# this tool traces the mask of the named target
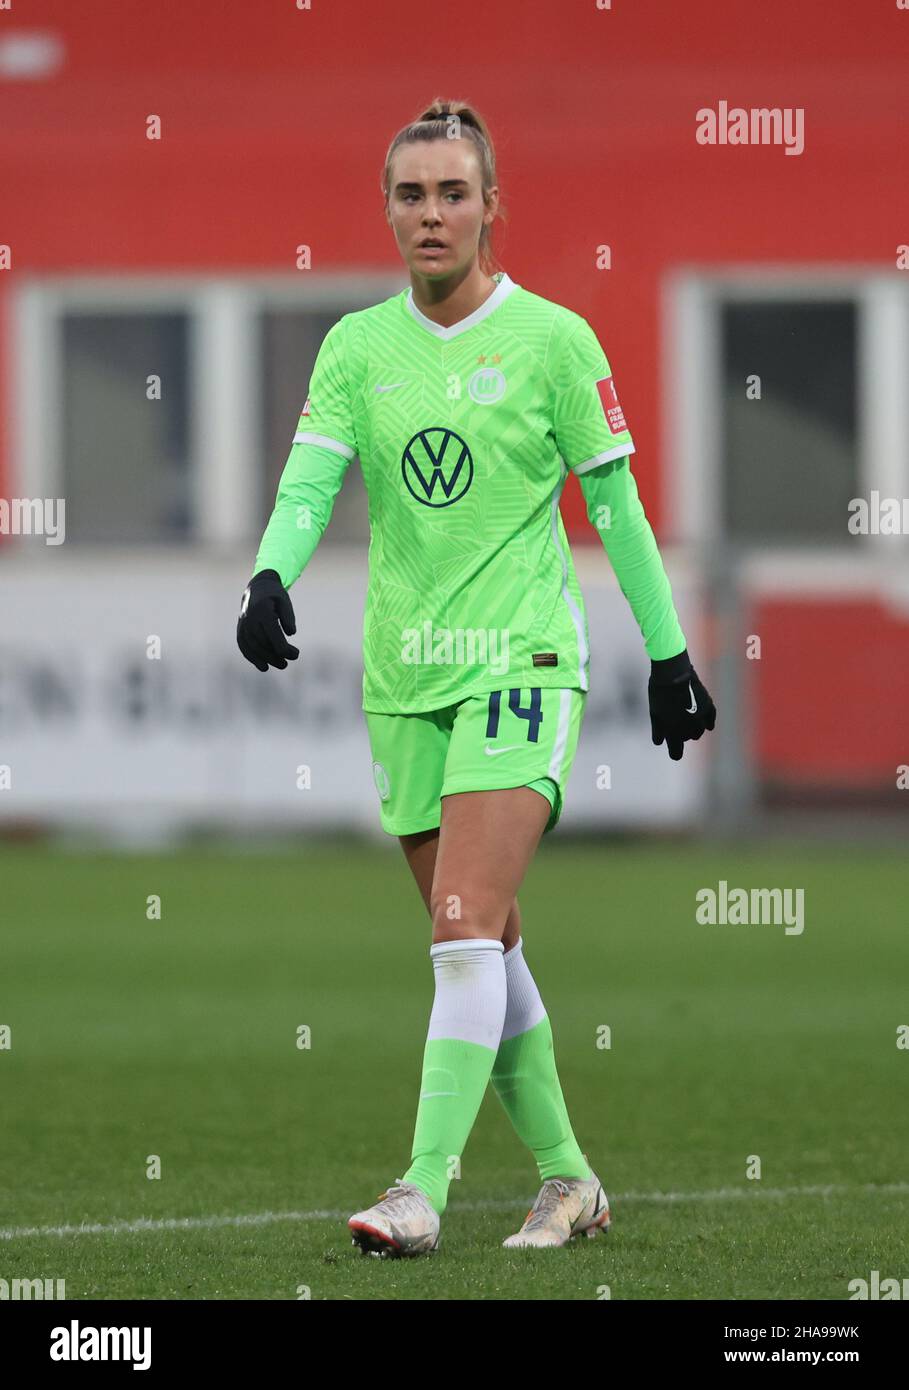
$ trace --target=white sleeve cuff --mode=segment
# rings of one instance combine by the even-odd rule
[[[635,447],[632,441],[626,444],[618,445],[611,449],[601,453],[571,468],[571,471],[577,475],[583,474],[600,465],[631,454],[635,452]]]
[[[326,448],[348,459],[353,459],[356,453],[354,449],[343,443],[330,437],[318,434],[298,431],[293,438],[293,443],[308,443]]]

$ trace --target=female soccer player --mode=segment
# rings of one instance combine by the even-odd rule
[[[285,636],[297,631],[289,594],[326,528],[349,461],[359,456],[368,495],[371,534],[364,634],[363,700],[383,828],[399,839],[432,920],[433,997],[409,1169],[371,1207],[350,1217],[349,1226],[362,1251],[411,1256],[437,1249],[452,1167],[462,1155],[490,1078],[514,1127],[536,1161],[542,1188],[521,1230],[504,1241],[505,1246],[560,1246],[576,1235],[609,1228],[608,1199],[572,1132],[557,1074],[549,1019],[523,954],[517,892],[539,840],[559,819],[588,689],[587,619],[558,505],[568,471],[575,473],[652,661],[649,694],[653,741],[680,760],[685,742],[714,727],[715,707],[690,663],[666,576],[628,464],[633,448],[602,347],[585,318],[522,287],[494,267],[489,230],[499,212],[494,151],[485,123],[469,105],[436,101],[390,142],[382,183],[385,213],[410,276],[411,288],[374,307],[344,315],[324,339],[237,625],[240,651],[263,672],[299,656]]]

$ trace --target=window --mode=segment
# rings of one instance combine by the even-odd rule
[[[857,428],[857,364],[855,303],[774,301],[724,304],[721,310],[721,425],[723,525],[728,537],[740,542],[843,541],[849,500],[860,491]],[[753,399],[745,385],[754,377],[760,378],[760,399]]]
[[[909,496],[909,340],[909,288],[900,273],[849,269],[825,272],[811,267],[727,272],[681,271],[669,277],[665,323],[665,448],[662,467],[672,539],[701,545],[720,543],[742,552],[799,551],[807,562],[824,550],[874,553],[881,537],[849,534],[850,502],[876,491],[883,497]],[[749,378],[760,378],[760,399],[749,399]]]
[[[66,498],[66,542],[73,544],[165,545],[203,543],[254,548],[269,517],[308,387],[309,375],[325,333],[344,314],[379,302],[402,290],[400,275],[349,273],[317,276],[204,277],[198,276],[31,277],[15,290],[12,355],[17,371],[12,493],[25,498]],[[368,516],[360,465],[353,463],[337,500],[325,543],[363,543],[368,536]],[[149,399],[148,381],[160,378],[160,398]]]
[[[191,388],[188,355],[188,318],[186,314],[66,313],[62,319],[63,409],[62,495],[67,499],[66,522],[68,542],[133,544],[184,541],[192,530],[188,404]],[[147,377],[160,376],[160,398],[148,399]]]

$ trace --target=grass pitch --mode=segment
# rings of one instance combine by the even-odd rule
[[[399,850],[359,844],[316,845],[274,854],[205,850],[158,856],[75,856],[33,848],[0,849],[0,1024],[11,1028],[11,1048],[0,1051],[0,1278],[65,1278],[68,1298],[564,1299],[847,1299],[850,1279],[909,1274],[909,1052],[897,1048],[899,1025],[909,1025],[908,868],[895,853],[773,845],[753,847],[580,845],[554,840],[543,845],[521,892],[525,950],[553,1022],[560,1075],[576,1132],[612,1199],[612,1233],[553,1252],[502,1251],[500,1241],[519,1226],[538,1187],[536,1171],[490,1088],[453,1185],[438,1256],[405,1262],[363,1258],[351,1247],[344,1220],[407,1169],[432,987],[429,923]],[[708,926],[695,923],[695,893],[724,879],[732,886],[805,888],[805,932],[786,936],[782,925]],[[161,920],[147,918],[149,895],[161,897]],[[750,1155],[761,1159],[760,1179],[745,1178]],[[300,1026],[311,1029],[311,1046],[297,1047]],[[160,1160],[160,1179],[147,1177],[152,1155]]]

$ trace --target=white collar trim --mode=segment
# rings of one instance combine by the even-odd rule
[[[405,303],[407,308],[418,323],[438,338],[448,340],[455,337],[473,327],[495,310],[514,289],[519,288],[506,272],[502,272],[502,277],[494,291],[478,308],[465,318],[452,325],[446,327],[437,323],[424,314],[414,303],[412,287],[408,291]]]

